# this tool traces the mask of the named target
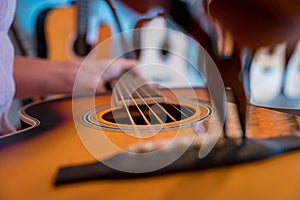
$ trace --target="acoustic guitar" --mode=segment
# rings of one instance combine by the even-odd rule
[[[54,184],[59,168],[63,166],[78,165],[84,163],[94,162],[108,158],[125,150],[141,152],[154,151],[167,145],[169,141],[185,138],[196,138],[207,133],[208,123],[212,122],[216,111],[210,104],[210,97],[208,91],[203,88],[196,88],[164,89],[156,90],[141,83],[137,79],[128,78],[121,84],[113,84],[116,92],[112,93],[99,94],[95,96],[78,96],[73,98],[69,97],[41,102],[29,105],[21,110],[21,120],[28,126],[24,130],[0,138],[0,195],[1,199],[82,199],[86,198],[133,199],[265,199],[299,199],[298,187],[299,183],[300,152],[297,151],[267,160],[233,166],[178,173],[169,175],[127,180],[101,180],[58,186]],[[247,132],[249,138],[276,137],[284,135],[299,135],[299,117],[297,116],[249,105]],[[228,102],[227,129],[229,133],[240,134],[233,103]],[[137,91],[130,96],[127,91]],[[239,135],[228,135],[238,139]],[[110,145],[106,145],[105,141],[110,141]]]
[[[24,130],[13,134],[1,137],[0,142],[0,193],[1,199],[74,199],[91,198],[146,199],[185,198],[192,199],[207,198],[212,199],[229,198],[234,199],[273,198],[280,197],[290,199],[295,199],[299,197],[298,188],[299,179],[300,153],[296,152],[268,160],[235,166],[212,169],[205,171],[197,171],[149,178],[126,180],[103,180],[58,186],[54,185],[55,180],[59,167],[80,164],[105,159],[125,150],[140,152],[152,151],[165,146],[168,142],[177,138],[187,137],[191,138],[206,133],[207,123],[211,121],[215,111],[209,103],[210,99],[209,94],[205,88],[155,89],[130,76],[118,85],[115,81],[115,94],[106,93],[93,96],[78,96],[73,98],[67,97],[59,99],[45,101],[26,106],[21,111],[21,120],[28,126]],[[250,111],[247,129],[250,137],[276,137],[280,135],[299,135],[299,117],[254,106],[249,106]],[[233,104],[228,103],[229,116],[227,120],[231,130],[239,130]],[[75,116],[72,110],[72,100],[76,107]],[[150,148],[144,148],[146,144],[155,144]],[[135,91],[130,96],[127,91]],[[110,142],[109,146],[103,139]],[[94,102],[91,107],[90,101]]]
[[[103,9],[103,4],[99,5],[98,1],[89,1],[79,0],[76,4],[72,4],[66,7],[53,8],[47,12],[44,25],[46,42],[47,48],[47,58],[53,60],[82,60],[83,57],[89,53],[92,48],[106,39],[111,35],[111,27],[107,24],[100,24],[97,30],[89,28],[89,21],[91,21],[92,17],[91,8],[95,7],[99,7],[99,9]],[[97,34],[97,40],[92,43],[88,42],[87,35],[88,30],[93,31],[93,35]],[[106,50],[102,52],[103,57],[109,57],[109,51]]]

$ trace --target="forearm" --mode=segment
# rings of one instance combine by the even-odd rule
[[[19,98],[22,97],[28,97],[37,95],[40,96],[52,94],[62,94],[71,93],[78,66],[65,62],[47,61],[40,59],[30,58],[16,57],[14,64],[14,77],[16,85],[16,90],[15,97]]]

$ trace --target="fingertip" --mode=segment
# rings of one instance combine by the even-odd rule
[[[130,59],[132,60],[128,60],[128,64],[135,67],[137,66],[139,62],[136,60]]]

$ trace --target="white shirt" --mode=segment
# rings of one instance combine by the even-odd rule
[[[0,0],[0,135],[8,133],[14,131],[14,129],[11,125],[7,119],[7,114],[13,98],[15,90],[15,87],[13,77],[13,72],[14,50],[12,44],[8,36],[8,31],[13,20],[15,9],[15,0]]]

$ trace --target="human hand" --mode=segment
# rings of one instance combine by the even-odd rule
[[[120,59],[110,59],[96,60],[86,61],[82,62],[77,72],[76,78],[74,82],[74,89],[76,89],[76,92],[84,93],[95,92],[104,92],[107,90],[105,86],[107,82],[115,78],[120,77],[123,73],[127,71],[131,71],[139,77],[142,77],[136,69],[137,65],[137,61],[135,60],[119,58]]]

